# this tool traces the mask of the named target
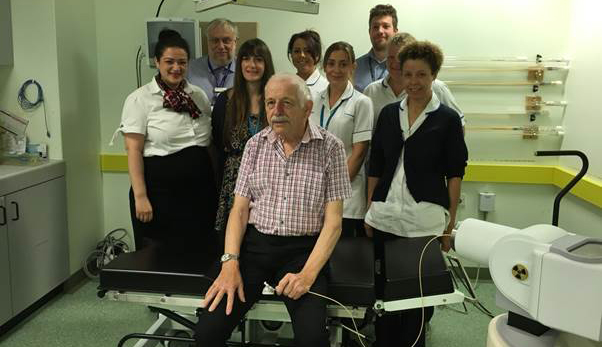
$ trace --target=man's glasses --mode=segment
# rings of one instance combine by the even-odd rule
[[[218,37],[213,37],[208,39],[209,43],[214,46],[219,44],[220,42],[224,44],[225,45],[232,45],[230,44],[234,43],[235,39],[228,37],[216,38]]]

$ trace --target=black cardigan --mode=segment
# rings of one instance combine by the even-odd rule
[[[436,204],[448,209],[450,205],[446,179],[464,176],[468,156],[461,123],[457,113],[450,108],[442,104],[437,110],[430,112],[424,122],[418,129],[407,141],[403,140],[399,114],[400,110],[400,102],[395,102],[384,107],[381,112],[372,138],[369,168],[369,176],[380,178],[372,196],[372,201],[385,201],[401,155],[402,149],[405,145],[404,166],[408,188],[414,199],[418,202],[424,201]]]

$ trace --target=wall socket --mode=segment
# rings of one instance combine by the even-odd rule
[[[479,211],[484,212],[493,212],[495,209],[495,200],[496,194],[491,192],[480,192],[479,195]]]

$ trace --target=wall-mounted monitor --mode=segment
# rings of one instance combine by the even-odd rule
[[[201,47],[199,37],[199,26],[198,21],[192,19],[180,18],[154,18],[146,20],[146,45],[145,47],[149,66],[154,67],[154,52],[158,39],[159,33],[164,29],[171,29],[177,31],[188,44],[190,49],[190,59],[194,59],[200,57],[201,51]]]

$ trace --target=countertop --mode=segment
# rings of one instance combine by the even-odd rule
[[[46,162],[32,166],[0,165],[0,196],[6,195],[26,188],[31,186],[51,180],[65,175],[65,162],[62,160],[50,160]]]

